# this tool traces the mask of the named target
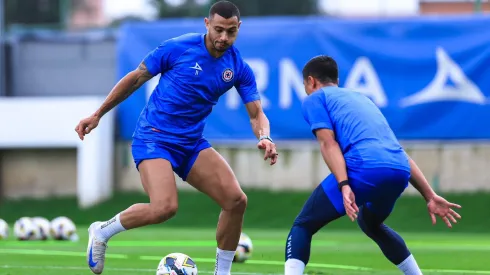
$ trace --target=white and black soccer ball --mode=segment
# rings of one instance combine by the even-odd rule
[[[249,236],[244,233],[241,233],[239,242],[236,250],[235,253],[233,261],[235,262],[242,263],[248,260],[252,255],[253,250],[253,246],[252,241]]]
[[[0,219],[0,240],[4,240],[8,238],[9,234],[9,227],[7,223],[2,219]]]
[[[15,222],[14,227],[14,233],[15,237],[19,240],[30,240],[34,239],[36,228],[32,221],[29,217],[22,217]]]
[[[163,257],[158,266],[156,273],[156,275],[197,275],[198,273],[197,265],[195,263],[188,255],[181,253],[171,253],[164,257]]]
[[[47,240],[50,236],[50,231],[51,225],[49,220],[43,217],[34,217],[30,219],[35,227],[35,230],[34,239],[39,240]]]
[[[55,218],[51,221],[50,228],[50,232],[53,239],[67,241],[65,240],[74,241],[78,241],[79,237],[78,236],[76,227],[72,220],[64,216],[63,216]]]

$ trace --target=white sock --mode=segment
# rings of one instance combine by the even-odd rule
[[[96,236],[103,241],[106,242],[113,236],[121,232],[126,230],[122,225],[120,221],[120,213],[116,215],[116,216],[109,220],[100,224],[100,225],[96,227],[95,232]]]
[[[230,275],[231,273],[231,268],[233,259],[236,251],[228,251],[217,248],[216,260],[215,269],[214,275]]]
[[[305,265],[301,260],[295,259],[288,259],[285,264],[285,275],[303,275],[304,269],[305,269]]]
[[[412,254],[410,256],[406,258],[403,262],[396,266],[403,272],[404,275],[422,275],[422,273],[415,259]]]

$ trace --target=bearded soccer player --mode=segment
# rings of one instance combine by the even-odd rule
[[[294,222],[287,239],[285,255],[285,275],[302,275],[309,260],[312,236],[320,229],[329,223],[347,214],[352,221],[356,220],[362,231],[377,244],[387,259],[396,266],[406,275],[418,275],[422,274],[416,261],[407,247],[402,237],[384,223],[385,219],[390,215],[398,198],[410,183],[418,190],[427,202],[428,211],[434,224],[439,215],[450,228],[461,216],[452,209],[461,207],[449,202],[435,193],[416,164],[405,152],[399,143],[385,118],[376,105],[366,96],[358,92],[338,87],[338,69],[336,61],[327,56],[317,56],[309,61],[303,68],[303,78],[307,97],[303,102],[303,115],[319,143],[322,155],[331,173],[313,192]]]
[[[87,263],[94,274],[101,274],[104,267],[107,244],[111,237],[123,231],[148,225],[162,223],[175,215],[177,210],[177,191],[174,172],[194,187],[214,200],[222,208],[216,233],[217,249],[215,275],[229,275],[235,251],[239,240],[247,199],[230,167],[220,154],[215,151],[203,136],[205,121],[219,97],[234,86],[237,90],[249,114],[253,130],[258,140],[258,148],[265,150],[264,160],[270,159],[270,165],[276,164],[277,158],[276,148],[270,137],[269,122],[262,109],[254,75],[249,65],[244,62],[238,50],[233,45],[241,25],[239,9],[229,1],[219,1],[210,8],[209,17],[204,19],[207,34],[187,34],[165,41],[146,56],[137,69],[129,73],[117,83],[103,104],[95,113],[78,124],[76,130],[81,140],[97,126],[102,116],[124,100],[147,81],[158,74],[161,74],[159,82],[140,116],[133,135],[132,152],[136,167],[139,171],[143,188],[150,198],[150,203],[135,204],[105,222],[94,222],[89,229],[89,241],[87,251]]]

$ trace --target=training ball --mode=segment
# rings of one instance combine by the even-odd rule
[[[164,257],[160,262],[157,269],[156,275],[164,275],[168,274],[173,275],[197,275],[198,271],[197,267],[194,261],[187,255],[180,253],[171,253]]]
[[[46,240],[49,238],[50,234],[50,226],[51,228],[50,222],[46,218],[40,217],[32,217],[31,220],[35,227],[35,230],[34,239],[39,240]]]
[[[27,217],[22,217],[15,222],[14,227],[14,233],[15,237],[19,240],[32,240],[34,237],[36,229],[36,227],[33,223],[31,219]]]
[[[55,218],[51,221],[50,230],[51,235],[53,239],[57,240],[61,240],[78,241],[79,237],[78,237],[75,224],[68,218],[63,216]]]
[[[9,228],[7,223],[2,219],[0,219],[0,240],[3,240],[8,238],[9,232]]]
[[[234,257],[233,261],[236,262],[242,263],[249,259],[250,258],[252,254],[253,248],[252,242],[249,236],[244,233],[241,233],[240,238]]]

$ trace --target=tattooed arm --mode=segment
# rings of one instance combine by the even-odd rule
[[[130,72],[119,81],[114,87],[99,109],[93,115],[99,119],[108,112],[127,98],[135,91],[139,88],[146,82],[154,76],[147,70],[147,68],[143,61],[138,67],[138,68]]]

